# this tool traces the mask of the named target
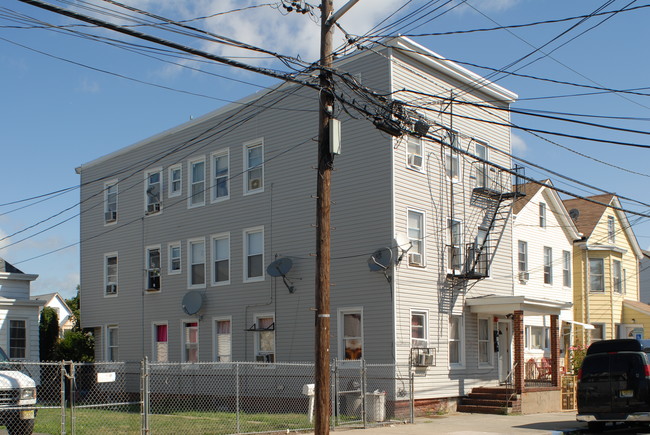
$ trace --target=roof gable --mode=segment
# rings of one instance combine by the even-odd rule
[[[24,274],[24,272],[23,272],[5,260],[1,258],[0,259],[0,272],[9,273],[13,273]]]

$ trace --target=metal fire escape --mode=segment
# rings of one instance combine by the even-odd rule
[[[472,190],[472,202],[483,206],[485,210],[474,242],[466,244],[464,253],[459,249],[451,249],[451,267],[447,277],[451,279],[479,280],[487,277],[489,273],[489,268],[510,214],[513,201],[518,197],[524,196],[522,178],[524,167],[516,167],[510,172],[502,173],[493,169],[489,170],[497,174],[488,174],[487,165],[482,163],[482,170],[478,171],[480,183]]]

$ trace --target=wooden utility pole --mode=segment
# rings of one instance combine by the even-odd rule
[[[323,0],[321,4],[320,90],[319,103],[319,117],[317,195],[316,221],[317,229],[316,252],[316,272],[315,295],[316,302],[315,365],[315,435],[329,434],[330,404],[330,301],[330,232],[331,176],[333,160],[329,145],[329,125],[332,114],[334,102],[331,83],[332,51],[332,26],[329,20],[333,7],[333,0]]]
[[[320,76],[318,155],[317,196],[316,223],[317,227],[315,300],[316,304],[315,362],[315,435],[329,434],[330,411],[330,255],[330,231],[331,175],[333,163],[333,157],[330,147],[330,138],[329,127],[333,112],[334,104],[332,81],[332,35],[334,22],[360,0],[351,0],[336,13],[333,13],[333,0],[323,0],[321,4],[321,23]]]

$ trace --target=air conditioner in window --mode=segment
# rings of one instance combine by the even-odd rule
[[[421,167],[422,165],[422,156],[418,155],[412,154],[408,156],[408,163],[410,166],[417,167]]]
[[[159,202],[155,203],[152,203],[147,205],[147,214],[150,214],[159,212],[161,207]]]
[[[115,211],[109,211],[105,212],[105,222],[112,222],[116,221],[117,217],[117,212]]]
[[[117,294],[117,284],[109,284],[107,285],[106,286],[106,294]]]
[[[527,272],[519,272],[518,276],[520,281],[523,282],[527,282],[529,279],[529,273]]]
[[[262,182],[260,178],[256,178],[249,180],[249,190],[255,190],[261,188],[262,184]]]
[[[414,365],[420,367],[426,367],[433,366],[434,362],[434,355],[421,353],[416,356],[415,362],[414,360]]]
[[[421,266],[422,264],[422,255],[419,253],[409,253],[408,257],[409,263],[409,265],[416,265]]]
[[[256,360],[257,362],[272,363],[274,362],[274,355],[272,354],[265,354],[263,355],[258,355],[256,356]]]

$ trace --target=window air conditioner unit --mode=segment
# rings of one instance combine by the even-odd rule
[[[108,222],[112,222],[116,221],[117,216],[117,212],[115,211],[107,211],[109,212],[105,212],[105,221]]]
[[[110,284],[106,285],[106,294],[116,294],[117,292],[117,284]]]
[[[409,253],[408,257],[409,263],[409,265],[416,265],[421,266],[422,264],[422,255],[419,253]]]
[[[155,213],[160,211],[160,203],[158,202],[156,203],[152,203],[147,205],[147,214],[150,214]]]
[[[433,361],[434,355],[421,353],[416,356],[416,361],[415,359],[414,365],[420,367],[426,367],[433,366],[434,360]]]
[[[529,279],[529,272],[519,272],[519,280],[522,282],[527,282]]]
[[[249,190],[255,190],[261,188],[262,184],[261,179],[257,178],[253,179],[252,178],[249,182]]]
[[[258,362],[269,363],[273,363],[274,361],[274,355],[272,354],[266,354],[262,355],[257,355],[256,357],[256,361]]]
[[[408,164],[411,166],[417,167],[421,167],[422,165],[422,156],[411,154],[412,155],[408,155]]]

